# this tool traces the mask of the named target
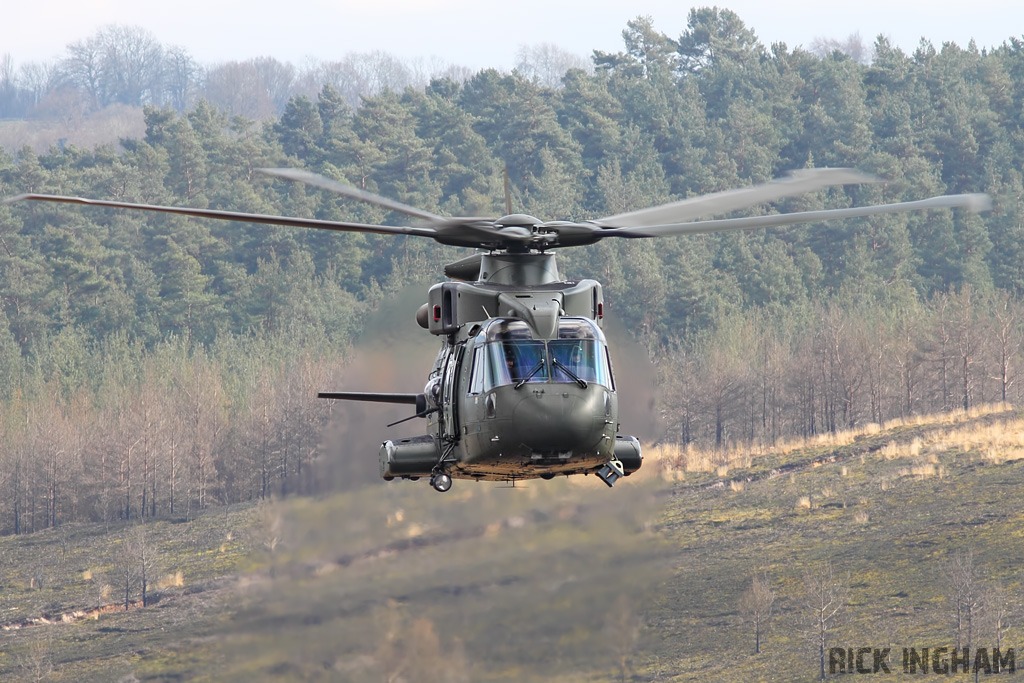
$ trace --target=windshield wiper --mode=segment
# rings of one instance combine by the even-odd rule
[[[553,365],[561,369],[582,388],[585,389],[588,387],[588,383],[579,377],[560,361],[556,358],[553,358]]]
[[[528,374],[515,385],[514,389],[519,389],[527,382],[531,379],[543,368],[545,361],[542,357],[537,364]]]

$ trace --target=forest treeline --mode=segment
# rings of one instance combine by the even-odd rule
[[[767,180],[789,169],[847,165],[880,175],[886,183],[833,188],[779,202],[769,210],[794,211],[916,199],[944,193],[989,192],[996,207],[986,214],[944,211],[882,216],[783,229],[656,240],[607,241],[558,254],[564,275],[602,280],[608,308],[644,343],[663,374],[663,409],[672,438],[720,445],[812,433],[993,400],[1019,401],[1024,283],[1024,41],[1013,38],[992,51],[925,43],[909,55],[878,38],[870,65],[837,50],[822,56],[777,44],[766,48],[732,11],[696,9],[678,36],[668,37],[642,17],[627,24],[622,53],[595,53],[592,68],[567,70],[556,88],[534,74],[488,70],[364,96],[355,108],[330,78],[283,103],[281,115],[257,120],[200,98],[179,111],[169,99],[144,100],[146,134],[116,146],[0,154],[0,196],[42,192],[374,223],[400,221],[386,211],[259,175],[259,167],[300,166],[437,213],[457,215],[503,214],[503,168],[508,167],[515,209],[548,219],[589,219]],[[389,291],[440,277],[440,266],[464,254],[423,240],[252,226],[84,207],[21,203],[0,206],[0,399],[0,528],[21,532],[72,520],[176,514],[207,506],[317,487],[315,470],[326,409],[307,399],[336,373],[364,318]],[[75,101],[98,96],[83,81],[62,85]]]
[[[59,119],[67,123],[112,105],[169,107],[183,113],[202,98],[229,114],[258,119],[280,115],[291,98],[302,94],[313,99],[325,82],[330,84],[355,108],[362,97],[412,87],[422,88],[435,78],[467,79],[473,75],[471,69],[435,59],[401,60],[383,51],[345,54],[340,60],[308,59],[300,66],[268,56],[202,65],[184,47],[162,44],[147,30],[138,26],[110,25],[68,45],[63,56],[49,62],[34,61],[18,63],[10,53],[0,55],[0,119],[29,118],[42,120]],[[516,70],[553,88],[569,68],[592,68],[588,61],[548,43],[519,46]]]

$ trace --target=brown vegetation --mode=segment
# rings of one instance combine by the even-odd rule
[[[314,397],[340,362],[306,355],[274,368],[263,366],[232,376],[249,382],[248,386],[228,387],[226,374],[218,361],[200,352],[190,356],[179,349],[155,356],[145,363],[140,376],[130,377],[116,367],[97,393],[80,387],[67,403],[57,400],[58,387],[45,386],[32,396],[22,395],[4,405],[0,420],[0,459],[7,464],[0,482],[0,530],[17,534],[55,527],[66,522],[132,520],[154,517],[191,516],[209,506],[312,490],[311,466],[318,452],[320,431],[326,423],[330,406]]]
[[[669,428],[668,437],[686,446],[694,442],[722,453],[779,444],[787,440],[826,434],[833,444],[836,435],[898,420],[915,420],[915,416],[1003,401],[1019,404],[1024,396],[1021,329],[1024,313],[1018,301],[1000,294],[981,295],[967,286],[959,292],[938,294],[929,304],[887,311],[889,303],[841,306],[838,302],[816,307],[810,317],[781,323],[758,316],[729,317],[712,331],[699,336],[693,347],[667,353],[659,361],[665,387],[661,411]],[[733,456],[719,455],[716,460],[726,462]]]

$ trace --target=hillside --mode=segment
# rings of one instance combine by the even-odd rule
[[[31,618],[81,611],[116,598],[101,598],[103,583],[114,583],[123,526],[86,525],[0,539],[4,581],[0,677],[28,680],[44,672],[53,680],[218,680],[594,681],[813,680],[818,662],[800,634],[805,578],[829,561],[848,594],[832,643],[844,647],[892,647],[897,674],[900,648],[950,646],[956,641],[945,569],[957,551],[971,551],[981,594],[991,597],[1001,585],[1004,648],[1021,643],[1022,587],[1017,569],[1024,560],[1024,505],[1019,494],[1024,472],[1024,422],[1017,411],[996,408],[895,423],[758,453],[669,452],[653,449],[643,472],[609,490],[591,478],[535,483],[514,489],[461,482],[445,496],[408,482],[372,485],[348,493],[229,508],[186,519],[148,522],[147,541],[158,550],[154,573],[162,578],[155,604],[59,623],[26,625]],[[760,655],[753,655],[753,627],[742,622],[738,604],[754,572],[765,572],[777,597]],[[975,619],[974,646],[995,647],[992,600]]]
[[[797,168],[854,167],[886,181],[828,187],[738,213],[772,213],[863,206],[955,193],[988,193],[993,211],[935,210],[770,229],[648,240],[615,240],[557,252],[561,276],[601,281],[606,311],[656,364],[660,394],[648,412],[665,418],[668,440],[719,448],[853,428],[898,417],[1024,399],[1024,204],[1024,46],[1014,38],[995,50],[923,43],[910,55],[879,38],[867,65],[840,51],[817,53],[758,42],[755,31],[729,10],[702,8],[669,36],[642,17],[625,24],[622,53],[594,55],[593,69],[567,69],[552,80],[490,70],[353,93],[339,70],[311,72],[298,90],[283,82],[265,113],[245,113],[180,82],[175,93],[123,85],[109,69],[92,90],[75,60],[60,62],[65,99],[5,99],[34,118],[0,125],[0,144],[23,143],[0,153],[0,198],[43,193],[377,224],[408,219],[382,208],[260,174],[261,167],[304,168],[440,215],[496,216],[503,212],[506,168],[514,210],[547,219],[585,220],[764,182]],[[418,284],[417,301],[461,251],[420,237],[345,233],[220,222],[97,207],[17,201],[0,209],[0,534],[33,532],[66,524],[169,517],[275,495],[328,493],[329,406],[312,398],[323,386],[354,386],[352,351],[374,313],[405,285]],[[80,116],[116,122],[117,145],[74,138],[36,153],[33,130],[79,122]],[[110,29],[88,43],[112,51],[132,34]],[[264,79],[281,72],[270,60],[239,67]],[[436,344],[408,317],[403,335],[426,347]],[[422,365],[411,379],[395,390],[417,390],[424,379]],[[265,79],[244,90],[268,93]],[[76,102],[72,118],[53,115]]]

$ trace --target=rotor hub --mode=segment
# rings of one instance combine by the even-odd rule
[[[538,226],[542,223],[538,218],[524,214],[510,214],[497,219],[494,223],[495,227],[504,228],[513,227],[534,228]]]

